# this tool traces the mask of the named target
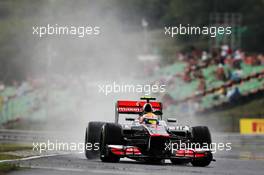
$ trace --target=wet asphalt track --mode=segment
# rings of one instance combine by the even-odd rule
[[[238,139],[231,141],[233,142],[232,151],[227,152],[225,151],[216,153],[215,156],[216,162],[212,162],[209,167],[192,167],[191,164],[183,165],[173,165],[168,161],[161,165],[152,165],[133,161],[128,159],[124,159],[119,163],[103,163],[99,160],[87,160],[84,155],[85,154],[76,153],[46,157],[29,160],[19,161],[20,166],[25,167],[31,167],[18,171],[12,172],[13,175],[34,175],[38,174],[43,175],[48,175],[52,174],[57,175],[62,175],[74,174],[72,175],[87,174],[91,175],[98,174],[107,174],[111,175],[134,174],[140,175],[155,174],[159,175],[186,174],[186,175],[193,174],[236,174],[243,175],[241,174],[250,175],[255,174],[262,175],[264,171],[264,137],[253,137],[255,138],[247,137],[249,138]]]
[[[203,167],[192,167],[191,164],[178,166],[172,165],[168,162],[162,165],[150,165],[136,162],[128,160],[124,160],[119,163],[103,163],[98,160],[89,161],[81,154],[71,154],[73,155],[68,155],[49,157],[32,160],[24,161],[20,163],[23,166],[31,167],[31,169],[26,169],[19,171],[10,173],[16,175],[34,175],[39,174],[48,175],[52,174],[57,175],[77,174],[75,175],[84,174],[107,174],[111,175],[134,174],[140,175],[153,174],[162,175],[169,174],[167,175],[176,174],[241,174],[263,174],[264,166],[264,160],[245,160],[229,158],[218,158],[216,162],[213,162],[210,166],[202,168]]]

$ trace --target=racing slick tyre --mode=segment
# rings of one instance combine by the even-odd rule
[[[211,144],[211,135],[209,130],[208,127],[204,126],[195,126],[197,127],[192,127],[192,143],[199,144],[201,149],[203,146],[207,146],[205,147],[210,148]],[[195,159],[190,163],[194,166],[204,167],[209,165],[213,158],[211,152],[206,152],[206,157],[204,157],[197,159]]]
[[[102,126],[106,123],[102,122],[89,122],[87,128],[86,127],[85,140],[85,154],[87,159],[90,159],[99,158],[99,149],[100,137]],[[92,145],[92,149],[88,149],[91,147],[88,145]],[[98,149],[94,147],[97,145],[98,147]]]
[[[122,128],[119,124],[109,123],[105,123],[107,124],[103,125],[101,133],[100,146],[100,157],[103,162],[119,162],[120,159],[121,158],[115,155],[105,147],[107,147],[107,145],[123,145],[123,135]]]

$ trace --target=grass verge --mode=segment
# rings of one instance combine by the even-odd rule
[[[13,171],[21,169],[20,168],[18,165],[10,163],[0,163],[0,175],[3,175],[7,173]]]
[[[4,152],[15,151],[29,150],[32,149],[32,146],[23,144],[5,143],[1,143],[0,146],[0,153]]]

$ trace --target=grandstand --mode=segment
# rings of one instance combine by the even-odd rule
[[[0,125],[7,124],[11,122],[15,122],[20,120],[25,116],[30,118],[35,111],[37,111],[40,103],[40,91],[36,90],[37,91],[32,91],[30,90],[20,95],[17,94],[17,90],[16,88],[11,86],[7,86],[4,90],[0,92],[0,96],[2,100],[2,102],[0,110]]]
[[[170,109],[179,111],[186,110],[186,104],[192,103],[195,107],[195,111],[198,112],[209,110],[218,106],[222,106],[226,104],[233,104],[237,103],[238,97],[243,97],[264,91],[264,65],[262,61],[260,64],[248,64],[246,61],[242,60],[238,69],[229,64],[223,64],[221,65],[213,63],[208,64],[200,63],[190,65],[188,61],[184,60],[180,61],[178,59],[175,63],[159,69],[151,78],[153,79],[155,83],[166,84],[166,94],[160,94],[165,108],[168,107]],[[80,100],[78,97],[64,87],[53,87],[45,88],[41,87],[35,88],[29,86],[21,87],[6,86],[0,93],[0,126],[7,126],[11,123],[18,123],[24,120],[36,121],[38,123],[45,122],[48,117],[64,116],[77,109],[74,109]],[[218,69],[223,72],[223,76],[217,76],[217,71]]]
[[[25,123],[32,122],[39,123],[43,123],[47,121],[47,117],[63,116],[70,111],[74,111],[73,107],[77,100],[68,91],[64,89],[54,88],[46,89],[48,88],[34,88],[30,87],[24,92],[20,94],[19,88],[11,86],[7,86],[4,90],[0,92],[0,96],[2,100],[0,108],[0,127],[7,127],[12,126],[11,127],[15,124]]]
[[[245,96],[264,90],[264,64],[253,65],[247,64],[243,60],[240,64],[240,69],[233,68],[230,64],[222,64],[221,68],[225,74],[226,80],[222,80],[218,79],[216,73],[219,66],[216,64],[210,64],[206,66],[202,66],[198,67],[198,68],[202,75],[201,76],[205,83],[205,89],[199,90],[199,84],[201,79],[195,77],[191,77],[191,80],[186,82],[183,78],[184,74],[183,75],[184,70],[188,67],[188,62],[184,61],[177,61],[173,64],[159,70],[155,75],[156,79],[160,75],[159,81],[167,85],[167,94],[163,95],[163,99],[164,103],[171,107],[171,103],[172,104],[176,104],[178,105],[172,105],[174,109],[175,108],[181,108],[179,105],[188,101],[196,102],[200,106],[195,110],[200,111],[204,111],[213,107],[224,104],[229,103],[236,103],[232,97],[232,95],[235,93],[240,96]],[[238,77],[233,76],[239,71],[241,72]],[[165,77],[169,77],[166,82],[164,81]],[[193,69],[193,70],[197,70],[197,67]]]

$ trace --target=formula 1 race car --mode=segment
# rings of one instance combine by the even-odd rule
[[[89,149],[85,148],[85,154],[88,159],[99,158],[104,162],[118,162],[122,158],[128,158],[140,161],[145,161],[151,163],[162,163],[165,159],[169,159],[174,164],[183,164],[190,163],[194,166],[207,166],[214,160],[213,155],[210,149],[211,141],[211,136],[208,127],[204,126],[188,127],[190,126],[181,126],[176,124],[176,119],[172,118],[167,118],[167,122],[162,119],[162,103],[160,102],[152,101],[156,98],[144,97],[139,101],[117,101],[116,106],[116,114],[114,123],[98,122],[89,122],[86,129],[85,144],[98,144],[98,149]],[[136,114],[135,118],[129,117],[125,118],[126,123],[120,124],[119,120],[121,114]]]

